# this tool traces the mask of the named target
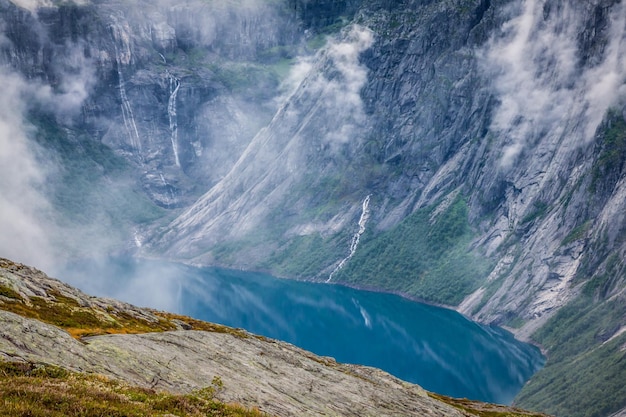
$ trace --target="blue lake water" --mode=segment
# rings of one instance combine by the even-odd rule
[[[378,367],[404,380],[418,384],[428,390],[447,395],[505,404],[509,404],[523,385],[544,363],[544,359],[536,347],[516,341],[511,334],[500,329],[478,324],[453,311],[410,301],[394,295],[357,290],[342,286],[278,279],[265,274],[212,268],[196,268],[164,262],[126,259],[106,262],[102,264],[84,264],[65,273],[71,283],[91,293],[119,298],[136,304],[169,310],[205,320],[245,329],[251,332],[286,341],[318,354],[333,357],[338,361]]]

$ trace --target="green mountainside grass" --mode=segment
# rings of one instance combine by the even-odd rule
[[[598,293],[601,286],[597,277],[585,285],[581,295],[563,308],[542,328],[532,337],[549,351],[547,365],[528,382],[516,399],[516,403],[525,408],[544,410],[559,416],[582,417],[599,417],[609,415],[623,408],[626,393],[626,332],[620,333],[620,323],[626,315],[626,298],[624,294],[603,302],[598,301]]]
[[[615,231],[613,240],[608,237],[610,225],[595,231],[598,222],[592,216],[587,218],[581,217],[578,225],[562,240],[563,247],[579,240],[587,245],[572,285],[580,288],[580,293],[559,311],[531,337],[548,351],[548,359],[544,368],[527,383],[516,399],[516,403],[527,408],[544,410],[559,416],[576,417],[598,417],[610,415],[626,407],[626,296],[624,289],[626,282],[626,264],[616,248],[623,247],[626,237],[623,231]],[[589,182],[580,182],[589,194],[589,205],[591,213],[598,201],[606,201],[613,193],[623,175],[626,158],[626,124],[620,112],[610,111],[595,144],[597,157],[589,174]]]
[[[418,210],[393,228],[375,236],[364,234],[361,244],[353,258],[335,275],[336,281],[360,286],[385,289],[410,295],[431,302],[452,305],[458,304],[467,295],[476,289],[488,274],[490,263],[473,252],[469,247],[473,233],[468,221],[467,205],[464,199],[458,195],[443,212],[434,214],[436,207],[430,207]]]

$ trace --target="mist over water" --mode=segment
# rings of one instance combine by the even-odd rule
[[[413,302],[394,295],[369,292],[338,286],[279,279],[264,274],[211,268],[197,268],[157,261],[113,259],[100,264],[88,263],[73,266],[74,275],[66,278],[83,289],[100,295],[117,297],[136,304],[174,311],[200,319],[246,329],[251,332],[286,341],[320,355],[335,357],[337,361],[378,367],[404,380],[418,384],[431,391],[448,395],[498,403],[509,404],[525,382],[544,364],[539,349],[518,341],[503,330],[478,324],[453,311]],[[107,285],[94,286],[94,275],[106,278],[96,281]]]

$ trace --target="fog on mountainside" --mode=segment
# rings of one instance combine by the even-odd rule
[[[626,129],[624,96],[626,7],[616,0],[453,0],[207,1],[73,2],[0,0],[0,81],[5,88],[0,105],[0,254],[55,272],[86,259],[125,255],[147,256],[198,264],[267,271],[283,277],[332,282],[399,293],[430,302],[448,305],[481,322],[506,326],[522,338],[540,343],[550,354],[550,360],[518,397],[520,404],[562,415],[606,415],[626,408],[621,361],[626,343],[626,262]],[[77,268],[68,275],[86,289],[121,297],[135,291],[163,308],[177,309],[180,283],[172,274],[146,271],[126,282],[93,279],[97,271]]]
[[[289,86],[280,86],[290,62],[295,62],[301,37],[282,9],[253,0],[240,4],[179,3],[171,1],[138,4],[93,6],[87,1],[84,7],[65,5],[56,10],[51,1],[7,2],[0,4],[2,11],[2,83],[10,87],[3,100],[2,155],[7,176],[2,188],[5,230],[16,229],[14,233],[4,235],[2,245],[13,258],[55,271],[69,260],[95,257],[141,245],[141,227],[164,216],[167,210],[192,202],[195,195],[226,174],[251,137],[269,120]],[[250,32],[241,36],[249,20],[256,21],[263,36]],[[245,37],[255,38],[252,46]]]

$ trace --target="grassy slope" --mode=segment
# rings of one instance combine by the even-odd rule
[[[131,386],[97,375],[72,373],[51,365],[37,364],[0,362],[0,417],[32,417],[99,416],[106,417],[179,416],[232,416],[251,417],[267,415],[258,411],[231,404],[225,404],[215,400],[214,395],[221,387],[221,379],[215,378],[212,386],[188,395],[175,395]]]
[[[106,334],[135,334],[173,330],[177,328],[175,320],[185,322],[190,329],[232,334],[241,337],[249,337],[248,333],[240,330],[183,316],[165,312],[153,312],[158,319],[151,321],[134,316],[126,312],[113,309],[102,309],[95,307],[81,306],[75,299],[64,296],[54,291],[49,291],[48,295],[54,297],[55,301],[41,297],[35,296],[25,299],[9,287],[0,284],[0,309],[18,314],[24,317],[36,319],[46,323],[51,324],[65,330],[78,340],[82,337]]]
[[[587,250],[577,274],[575,285],[582,285],[581,293],[553,317],[549,322],[533,335],[533,339],[546,348],[549,353],[545,368],[536,374],[523,389],[515,402],[526,408],[541,409],[559,416],[576,417],[599,417],[611,414],[626,407],[626,333],[618,333],[625,328],[626,312],[626,262],[615,248],[623,247],[626,236],[622,231],[611,244],[604,231],[594,232],[594,218],[582,218],[578,227],[574,228],[564,240],[563,245],[579,240],[587,240]],[[589,196],[589,206],[606,200],[614,191],[624,173],[626,157],[626,123],[620,113],[612,111],[607,115],[607,122],[596,143],[597,157],[590,173],[589,185],[584,185]]]
[[[598,278],[588,283],[580,296],[575,300],[560,310],[550,322],[534,335],[535,340],[544,345],[550,353],[546,366],[532,378],[517,397],[516,403],[526,408],[541,409],[559,416],[580,417],[599,417],[609,415],[626,406],[626,332],[614,338],[610,337],[620,329],[620,323],[626,316],[626,295],[618,296],[604,302],[598,300],[596,286]]]
[[[458,197],[441,213],[433,217],[434,207],[424,208],[412,214],[395,227],[374,237],[370,237],[366,234],[356,254],[336,276],[337,281],[363,286],[386,289],[411,295],[427,301],[451,305],[456,305],[467,295],[472,292],[487,274],[489,263],[471,251],[469,247],[473,234],[467,219],[467,207],[463,198]]]

